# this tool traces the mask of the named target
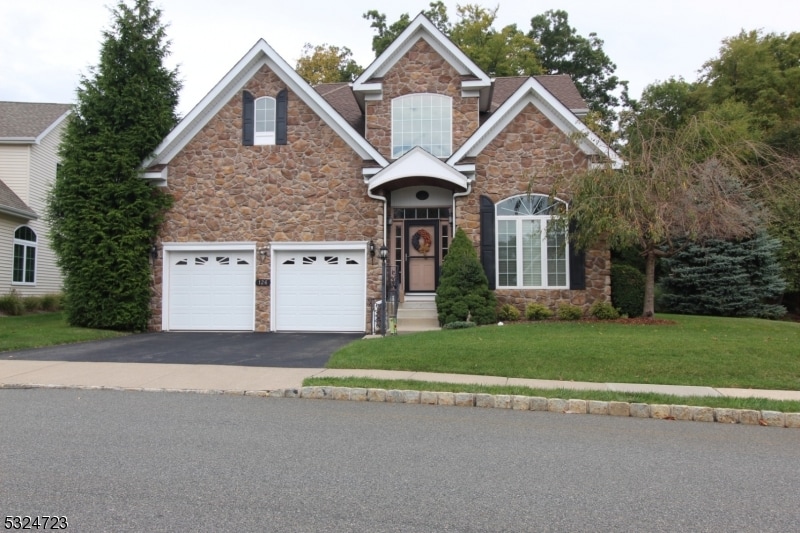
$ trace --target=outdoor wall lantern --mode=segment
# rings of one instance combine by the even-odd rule
[[[376,252],[375,251],[375,245],[373,240],[370,240],[368,244],[368,250],[369,254],[372,259],[372,264],[374,264],[374,260]]]
[[[379,250],[381,260],[385,262],[388,256],[388,249],[387,247],[384,243],[380,248],[380,252]]]
[[[158,250],[157,245],[153,244],[150,249],[150,256],[153,261],[157,260],[158,256]]]
[[[265,246],[258,249],[258,255],[260,262],[264,262],[269,251],[269,248]]]

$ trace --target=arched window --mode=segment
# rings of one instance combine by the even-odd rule
[[[255,145],[275,144],[276,120],[276,102],[275,98],[269,97],[261,97],[255,100],[254,141]]]
[[[29,226],[21,226],[15,230],[14,237],[13,273],[12,282],[19,284],[35,284],[35,279],[37,237],[35,233]]]
[[[450,156],[452,152],[452,98],[443,95],[423,93],[406,95],[393,99],[392,104],[392,158],[398,158],[416,146],[420,146],[435,156],[440,158]]]
[[[566,203],[558,199],[551,199],[544,195],[532,194],[515,196],[499,202],[496,206],[496,228],[497,286],[505,288],[568,288],[569,278],[567,231],[563,224],[553,223],[560,213],[566,210]]]

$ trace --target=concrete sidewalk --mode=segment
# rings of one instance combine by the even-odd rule
[[[40,386],[55,387],[186,390],[207,390],[237,392],[300,388],[304,379],[310,377],[362,377],[486,385],[514,385],[545,389],[598,390],[626,392],[650,392],[680,396],[720,396],[744,398],[763,398],[800,401],[800,391],[787,391],[721,388],[690,386],[579,382],[401,371],[306,368],[285,368],[167,364],[82,362],[38,361],[0,361],[0,388],[33,387]]]

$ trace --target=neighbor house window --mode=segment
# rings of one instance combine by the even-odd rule
[[[426,93],[408,95],[396,98],[392,102],[392,158],[398,158],[418,145],[437,157],[447,157],[451,155],[452,149],[452,99],[447,96]]]
[[[35,278],[37,238],[35,233],[29,226],[22,226],[17,228],[14,234],[14,246],[13,273],[12,282],[22,284],[35,284]]]
[[[556,199],[551,200],[548,196],[532,194],[513,197],[499,202],[496,207],[497,249],[497,286],[507,288],[568,288],[567,230],[563,224],[556,223],[557,216],[567,208],[563,201]]]
[[[254,140],[254,144],[258,145],[275,144],[276,120],[276,100],[271,97],[262,97],[255,100]]]

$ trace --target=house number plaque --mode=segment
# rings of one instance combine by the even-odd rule
[[[270,279],[258,278],[256,280],[256,286],[270,286]]]

